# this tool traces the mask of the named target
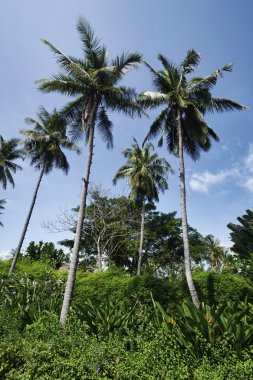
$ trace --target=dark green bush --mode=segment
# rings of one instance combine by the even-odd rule
[[[200,300],[208,304],[212,305],[216,305],[220,303],[223,303],[229,300],[234,302],[243,301],[247,297],[250,302],[253,302],[253,288],[242,276],[235,274],[221,274],[210,272],[199,272],[194,274],[194,281],[196,285]]]
[[[93,302],[99,304],[104,302],[108,297],[113,303],[121,301],[131,307],[138,299],[141,303],[151,304],[151,300],[150,293],[152,292],[154,298],[164,305],[171,304],[176,304],[180,299],[180,291],[181,291],[179,282],[171,282],[167,279],[158,278],[152,275],[148,274],[137,276],[127,274],[121,271],[108,271],[100,273],[90,273],[78,271],[74,297],[74,303],[81,303],[88,298]]]

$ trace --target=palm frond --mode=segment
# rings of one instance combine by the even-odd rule
[[[191,92],[195,92],[202,89],[209,90],[211,90],[216,84],[218,79],[223,77],[223,71],[232,71],[232,64],[226,64],[221,68],[216,70],[212,73],[206,77],[196,77],[189,80],[187,84],[187,91],[190,95]]]
[[[100,68],[106,65],[106,50],[105,46],[101,44],[101,42],[98,37],[96,37],[93,30],[91,26],[84,18],[80,17],[77,23],[77,29],[79,33],[81,40],[83,44],[83,49],[85,57],[89,64],[94,68]]]
[[[136,93],[134,89],[121,86],[122,87],[115,87],[112,89],[107,89],[104,91],[103,102],[105,106],[109,109],[118,111],[131,117],[135,117],[136,116],[140,117],[146,115],[145,111],[144,111],[142,106],[136,101],[137,97]]]
[[[109,119],[107,113],[105,109],[105,107],[101,106],[98,111],[97,118],[97,125],[98,131],[104,142],[106,143],[107,149],[112,149],[113,147],[112,123]]]
[[[216,112],[220,113],[218,112],[241,110],[247,110],[247,107],[236,102],[232,100],[223,98],[212,98],[210,103],[206,110],[212,113]]]
[[[89,76],[86,71],[82,66],[77,63],[79,61],[75,60],[73,62],[70,57],[65,54],[60,50],[48,41],[43,39],[42,38],[42,42],[49,47],[56,57],[56,60],[61,69],[69,75],[70,74],[74,72],[75,73],[83,79],[89,80]]]
[[[3,206],[6,204],[6,200],[4,199],[0,199],[0,210],[4,210],[5,207]],[[0,226],[3,227],[3,224],[0,220]],[[0,212],[0,216],[2,213],[3,212]]]
[[[167,59],[165,56],[159,53],[157,59],[158,57],[158,59],[162,64],[164,68],[169,74],[173,76],[173,75],[177,69],[175,64]]]
[[[115,84],[116,83],[130,70],[135,69],[138,67],[142,60],[142,55],[137,52],[133,53],[124,53],[120,56],[118,56],[113,60],[112,61],[113,72],[115,80]]]
[[[185,75],[190,73],[193,72],[198,65],[200,61],[200,54],[193,49],[189,49],[191,50],[188,50],[186,56],[184,60],[181,64],[180,66],[182,71],[182,74]]]
[[[64,75],[60,73],[60,74],[52,76],[52,78],[50,79],[44,79],[38,80],[35,82],[38,86],[38,89],[45,93],[57,92],[64,95],[73,96],[82,94],[84,91],[90,87],[84,85],[82,86],[75,80],[73,79],[69,76]]]
[[[163,128],[166,123],[168,112],[169,114],[169,109],[166,108],[160,113],[151,125],[149,131],[144,140],[144,144],[148,141],[152,139],[157,137],[159,133],[161,133]]]

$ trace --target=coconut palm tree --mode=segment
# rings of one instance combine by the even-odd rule
[[[107,112],[108,110],[119,111],[131,116],[137,115],[141,115],[141,107],[134,101],[135,95],[134,89],[121,86],[117,84],[129,70],[137,67],[141,60],[141,56],[137,53],[131,54],[123,54],[119,57],[117,57],[109,63],[107,59],[107,51],[105,47],[95,35],[91,27],[84,19],[80,18],[77,24],[77,28],[82,42],[83,57],[79,59],[68,56],[50,43],[44,40],[44,42],[52,51],[56,57],[61,72],[51,78],[38,81],[39,89],[46,93],[57,92],[65,95],[74,96],[75,98],[65,106],[62,112],[70,124],[70,132],[74,139],[79,139],[84,133],[88,147],[88,154],[81,193],[78,219],[68,278],[64,298],[60,319],[61,325],[65,325],[69,308],[71,302],[78,262],[82,228],[84,218],[90,173],[93,155],[95,126],[109,148],[113,146],[112,137],[112,123],[109,118]]]
[[[145,213],[145,206],[146,202],[159,201],[159,191],[164,192],[168,187],[167,179],[169,171],[172,171],[171,167],[165,158],[159,158],[156,153],[150,153],[154,150],[154,146],[150,143],[143,144],[141,148],[135,138],[131,148],[125,149],[122,153],[126,159],[126,164],[119,168],[113,180],[114,185],[120,179],[128,178],[128,184],[131,189],[130,197],[137,203],[141,205],[141,224],[140,237],[139,254],[137,274],[140,275],[143,250],[144,235]]]
[[[12,161],[19,159],[23,159],[23,153],[22,149],[18,148],[19,140],[17,139],[4,140],[0,134],[0,182],[5,190],[6,189],[8,182],[14,187],[15,185],[12,175],[12,173],[16,173],[17,170],[22,170],[22,167]]]
[[[14,255],[9,274],[11,274],[15,268],[17,260],[21,250],[33,210],[43,175],[49,174],[55,167],[67,174],[69,170],[69,164],[62,148],[79,152],[79,150],[74,143],[69,140],[66,135],[66,122],[55,109],[51,114],[43,107],[40,107],[38,114],[37,112],[38,121],[32,118],[27,118],[26,123],[33,126],[34,130],[22,129],[21,132],[26,137],[23,141],[24,149],[27,154],[31,159],[31,164],[36,169],[40,171],[39,177],[34,192],[29,210],[20,238],[19,242]]]
[[[0,199],[0,210],[4,210],[4,206],[6,202],[6,200],[4,199]],[[3,225],[1,221],[0,222],[0,226],[4,227],[3,226]],[[1,215],[3,213],[1,212],[0,212]]]
[[[190,155],[193,160],[199,159],[201,150],[208,151],[211,146],[211,140],[219,141],[219,137],[205,122],[204,117],[207,113],[222,112],[237,110],[244,110],[246,107],[230,99],[218,98],[212,97],[211,91],[216,84],[219,78],[223,76],[223,72],[232,70],[232,65],[228,64],[210,74],[206,77],[193,77],[188,79],[188,74],[192,73],[199,63],[200,59],[200,55],[194,50],[189,50],[183,62],[177,66],[172,63],[161,54],[157,56],[164,69],[156,72],[150,65],[146,63],[152,75],[155,92],[147,92],[141,93],[140,102],[150,108],[160,106],[164,107],[151,126],[146,139],[154,138],[160,134],[161,136],[158,144],[161,146],[165,138],[168,151],[179,157],[182,223],[184,248],[185,271],[188,285],[194,304],[198,307],[199,303],[197,293],[192,279],[188,235],[188,229],[186,207],[185,175],[184,160],[184,152]]]

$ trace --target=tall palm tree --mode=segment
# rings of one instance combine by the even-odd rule
[[[164,192],[168,187],[167,179],[169,171],[172,171],[171,167],[165,158],[159,158],[156,153],[151,154],[151,151],[154,150],[154,146],[150,143],[143,144],[141,148],[135,138],[131,148],[125,149],[122,153],[126,159],[126,164],[120,167],[113,180],[113,183],[116,184],[118,180],[128,177],[128,183],[131,190],[130,197],[137,203],[141,204],[141,223],[140,238],[139,253],[137,274],[140,275],[143,251],[145,216],[145,207],[146,201],[150,202],[159,201],[159,191]]]
[[[0,134],[0,182],[5,190],[6,189],[8,182],[14,187],[15,185],[12,175],[12,173],[16,173],[17,170],[22,170],[21,166],[13,162],[18,159],[23,159],[23,153],[22,149],[18,148],[19,140],[17,139],[4,140]]]
[[[4,205],[6,202],[6,200],[4,199],[0,199],[0,210],[3,210],[4,209]],[[3,224],[0,220],[0,226],[3,227]],[[0,212],[1,215],[3,213],[1,212]]]
[[[88,156],[84,175],[80,200],[80,205],[75,237],[74,245],[71,257],[71,262],[60,319],[61,324],[65,327],[68,311],[70,306],[75,280],[78,261],[83,222],[84,218],[90,173],[93,153],[95,125],[109,149],[113,146],[112,137],[112,123],[108,117],[107,110],[120,111],[131,116],[141,114],[141,107],[134,102],[135,94],[134,89],[121,86],[117,84],[130,69],[136,68],[141,61],[141,57],[138,53],[130,54],[123,54],[119,57],[117,57],[109,64],[107,58],[107,51],[105,47],[95,35],[91,27],[84,19],[80,18],[77,24],[77,28],[82,42],[83,57],[79,59],[68,56],[50,43],[44,40],[44,42],[52,51],[56,57],[61,72],[51,78],[38,81],[39,89],[46,93],[55,92],[75,97],[75,99],[68,103],[62,111],[70,125],[70,132],[73,138],[80,138],[84,133],[88,147]]]
[[[146,139],[151,139],[161,133],[161,137],[158,144],[162,145],[164,137],[166,140],[166,144],[169,151],[179,157],[182,223],[183,233],[184,251],[185,271],[188,285],[193,302],[198,307],[199,303],[197,293],[192,279],[190,259],[186,205],[185,177],[184,160],[184,152],[190,155],[193,160],[199,159],[201,150],[208,151],[211,146],[211,140],[219,141],[219,137],[205,122],[204,117],[207,113],[222,112],[236,110],[244,110],[246,107],[230,99],[218,98],[212,97],[211,91],[216,84],[219,78],[223,76],[223,71],[232,71],[232,65],[228,64],[210,74],[206,77],[193,77],[188,79],[187,75],[193,72],[198,65],[200,60],[200,55],[194,50],[189,50],[183,62],[177,66],[172,63],[161,54],[157,56],[164,69],[156,72],[151,66],[146,63],[152,74],[155,92],[146,92],[142,93],[140,98],[142,103],[148,107],[152,108],[163,105],[163,109],[151,126]]]
[[[55,109],[51,115],[44,107],[40,107],[38,114],[37,112],[38,121],[32,118],[26,118],[26,124],[34,126],[33,130],[24,129],[20,131],[25,135],[25,140],[23,141],[24,149],[27,154],[31,159],[31,164],[36,169],[40,171],[39,177],[34,192],[29,210],[20,238],[10,269],[9,274],[11,274],[15,268],[18,257],[23,244],[35,203],[43,175],[50,173],[53,168],[58,168],[67,174],[69,170],[69,164],[62,148],[79,152],[79,150],[74,143],[69,140],[66,135],[66,122]]]

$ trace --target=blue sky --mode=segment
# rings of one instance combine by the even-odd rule
[[[108,48],[109,57],[113,57],[123,51],[139,51],[154,68],[160,68],[156,56],[160,52],[175,62],[181,62],[187,50],[193,48],[201,53],[202,58],[197,75],[206,75],[227,63],[234,62],[234,72],[226,74],[216,87],[214,94],[220,97],[229,97],[250,107],[247,112],[238,112],[208,116],[208,122],[221,138],[221,143],[214,143],[212,149],[196,163],[186,158],[188,222],[204,234],[213,233],[225,246],[230,244],[227,223],[232,222],[248,208],[252,208],[253,186],[253,175],[252,90],[253,86],[252,59],[253,52],[252,25],[253,4],[251,0],[243,0],[240,4],[235,0],[180,0],[174,1],[166,0],[148,1],[88,0],[25,0],[21,2],[11,0],[0,3],[1,92],[0,111],[0,133],[6,139],[19,136],[19,130],[25,127],[24,118],[28,116],[34,117],[39,105],[44,105],[48,110],[65,104],[68,99],[56,94],[45,95],[36,90],[35,80],[48,77],[58,70],[50,51],[40,41],[41,37],[47,39],[69,55],[81,56],[80,42],[75,26],[80,15],[89,20],[97,34]],[[60,209],[70,209],[79,203],[80,185],[86,158],[85,147],[81,156],[68,155],[71,167],[68,177],[56,170],[43,179],[24,247],[32,240],[57,241],[66,237],[66,233],[50,234],[42,228],[41,223],[47,220],[53,220]],[[114,194],[127,194],[126,184],[121,183],[114,189],[112,185],[112,178],[123,161],[120,151],[131,145],[133,135],[141,143],[157,110],[151,114],[150,119],[132,120],[116,114],[110,116],[114,124],[114,150],[108,151],[97,136],[91,181],[111,189]],[[1,219],[4,224],[0,231],[0,255],[16,247],[38,175],[26,160],[22,163],[23,171],[15,175],[15,189],[1,190],[0,198],[7,198],[6,209]],[[178,171],[178,161],[163,148],[158,151],[159,155],[166,157],[176,172],[169,180],[170,188],[161,198],[157,209],[167,212],[180,210]],[[137,91],[152,90],[151,79],[147,69],[142,65],[138,71],[130,73],[124,83],[136,87]]]

